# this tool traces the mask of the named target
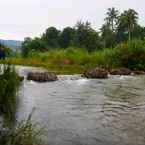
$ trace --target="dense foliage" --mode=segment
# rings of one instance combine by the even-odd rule
[[[103,67],[108,69],[122,67],[126,67],[131,69],[132,70],[145,70],[145,43],[143,40],[139,39],[134,39],[127,42],[123,42],[117,45],[113,48],[106,48],[99,50],[94,51],[89,53],[86,49],[74,47],[69,47],[65,49],[61,49],[57,50],[58,49],[46,51],[45,53],[40,51],[32,51],[28,54],[27,58],[18,57],[12,58],[7,58],[4,63],[8,63],[20,65],[27,65],[34,66],[43,67],[49,70],[53,70],[60,74],[66,74],[70,73],[71,74],[78,73],[82,73],[86,70],[97,66],[99,67]]]
[[[52,49],[59,49],[71,47],[75,47],[84,48],[89,52],[95,51],[98,50],[105,48],[112,48],[119,44],[120,43],[129,41],[136,38],[143,40],[144,40],[145,34],[145,27],[140,26],[138,23],[138,14],[135,10],[131,9],[125,11],[121,13],[117,10],[114,8],[109,8],[106,14],[106,18],[104,19],[105,23],[103,24],[101,28],[98,32],[93,28],[92,29],[91,23],[87,21],[87,22],[78,21],[76,25],[73,27],[67,27],[65,28],[61,31],[54,27],[49,27],[43,34],[40,38],[37,37],[33,39],[29,38],[26,38],[22,45],[23,51],[23,56],[26,57],[30,51],[46,51]]]
[[[8,47],[3,45],[3,44],[0,43],[0,59],[4,59],[6,57],[10,56],[12,54],[12,50]]]
[[[98,66],[110,68],[115,67],[125,67],[133,69],[145,70],[145,27],[139,25],[138,21],[139,17],[137,12],[135,10],[131,9],[126,10],[121,13],[114,8],[109,8],[106,13],[106,18],[104,19],[104,23],[100,29],[100,31],[97,31],[92,27],[90,22],[86,22],[78,21],[74,27],[67,27],[62,30],[61,31],[54,27],[50,27],[39,37],[33,38],[26,38],[22,45],[22,54],[24,58],[20,56],[13,58],[8,58],[4,61],[1,61],[1,63],[6,63],[40,66],[50,69],[59,71],[59,73],[81,73],[85,70],[89,68]]]
[[[17,102],[16,100],[17,90],[20,84],[20,83],[17,73],[16,73],[14,68],[10,66],[5,65],[1,65],[0,68],[0,89],[1,87],[0,94],[0,113],[5,116],[8,121],[13,120],[15,112],[16,106],[16,102]]]
[[[131,68],[129,69],[145,70],[145,42],[141,40],[137,39],[134,40],[130,41],[129,41],[126,43],[122,43],[116,46],[114,53],[114,62],[117,64],[115,65],[120,65],[124,67]]]

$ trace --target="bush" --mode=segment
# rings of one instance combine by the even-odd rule
[[[88,51],[86,49],[76,48],[71,47],[66,49],[65,48],[64,56],[65,54],[65,58],[71,62],[71,64],[85,65],[85,64],[90,62],[89,57]]]
[[[132,40],[125,44],[126,43],[122,43],[117,46],[114,50],[114,56],[113,56],[115,61],[113,62],[116,63],[120,66],[126,67],[132,69],[134,69],[145,70],[145,46],[143,41],[141,40]]]
[[[113,63],[114,49],[110,48],[105,48],[105,49],[94,52],[90,55],[91,59],[92,66],[94,64],[95,64],[101,67],[101,66],[104,67],[110,68],[111,67],[114,65]]]

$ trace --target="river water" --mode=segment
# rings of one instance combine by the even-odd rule
[[[38,83],[31,81],[27,81],[25,80],[20,91],[20,96],[19,94],[20,101],[17,116],[20,119],[24,118],[35,109],[35,111],[33,114],[33,120],[38,123],[47,130],[46,137],[47,141],[49,145],[145,145],[145,76],[138,76],[134,77],[130,76],[110,76],[109,79],[103,80],[93,79],[95,80],[82,78],[78,75],[74,75],[72,76],[59,76],[59,80],[55,82],[43,83]],[[24,74],[33,69],[31,68],[24,68],[20,67],[19,71]]]

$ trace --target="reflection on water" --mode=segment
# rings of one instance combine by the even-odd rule
[[[60,76],[59,81],[47,83],[39,83],[24,81],[24,84],[20,92],[20,101],[19,110],[17,114],[19,120],[20,119],[26,117],[35,107],[35,113],[33,114],[33,118],[35,122],[39,122],[41,126],[45,126],[48,131],[47,138],[49,145],[141,145],[145,144],[145,80],[145,76],[133,77],[117,77],[119,76],[111,77],[106,80],[90,80],[84,79],[77,75],[75,76]]]

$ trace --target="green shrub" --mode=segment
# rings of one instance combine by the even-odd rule
[[[5,65],[1,65],[0,68],[1,72],[0,70],[0,116],[1,114],[4,118],[3,126],[0,129],[4,128],[3,129],[0,135],[0,144],[5,145],[34,145],[39,144],[41,140],[40,140],[43,129],[39,129],[38,124],[33,124],[31,119],[31,115],[29,115],[28,119],[18,122],[15,121],[15,115],[17,104],[17,95],[18,89],[20,85],[20,81],[18,76],[13,66]]]
[[[105,48],[105,49],[94,52],[90,55],[91,59],[91,63],[94,64],[98,65],[99,66],[105,66],[103,67],[107,66],[105,67],[109,66],[107,67],[111,66],[110,67],[113,65],[113,61],[114,49],[109,48]]]
[[[16,72],[15,71],[14,67],[7,65],[1,65],[0,68],[0,111],[2,115],[3,113],[4,117],[6,117],[8,121],[12,120],[14,117],[13,115],[15,114],[16,106],[17,100],[16,102],[17,91],[19,87],[20,83],[19,78]]]
[[[68,61],[69,59],[72,64],[85,65],[87,62],[88,64],[90,60],[89,59],[89,55],[86,49],[76,48],[71,47],[66,49],[65,48],[64,54],[66,59],[67,59]]]
[[[136,40],[129,41],[129,42],[125,44],[126,43],[122,43],[117,46],[114,50],[114,60],[115,60],[114,62],[118,64],[120,66],[126,67],[132,69],[139,69],[144,70],[145,68],[145,46],[143,41],[141,40],[136,39]]]

